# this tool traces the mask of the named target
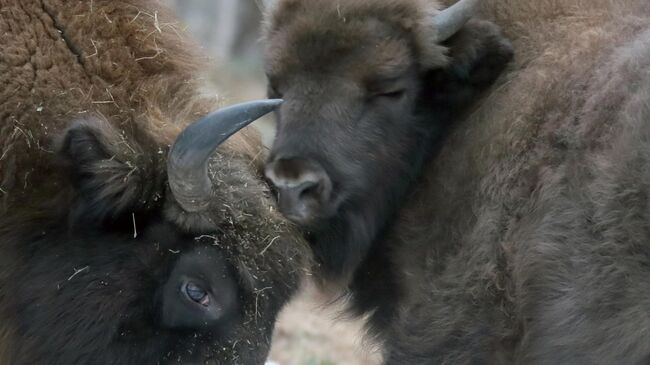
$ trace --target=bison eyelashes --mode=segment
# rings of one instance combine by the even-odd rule
[[[417,74],[412,68],[407,68],[393,77],[389,77],[378,75],[363,81],[361,85],[365,88],[366,100],[371,101],[379,98],[382,99],[387,99],[396,101],[400,99],[410,91],[408,90],[415,88],[415,84],[410,82],[411,78]]]
[[[397,89],[397,90],[382,92],[376,93],[371,96],[371,99],[382,98],[386,98],[394,100],[398,100],[402,98],[406,93],[406,89]]]

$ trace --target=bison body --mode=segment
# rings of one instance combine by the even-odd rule
[[[644,364],[650,357],[647,334],[650,305],[647,282],[650,254],[648,227],[648,144],[650,81],[650,9],[645,1],[577,1],[489,0],[481,2],[481,15],[501,26],[517,52],[517,62],[504,79],[467,117],[454,124],[440,148],[378,244],[387,254],[369,257],[359,268],[351,287],[353,295],[377,306],[370,308],[370,322],[384,342],[386,364]],[[276,18],[279,24],[291,24],[291,19]],[[315,120],[319,113],[302,119]]]
[[[205,95],[199,73],[201,62],[175,20],[153,1],[24,1],[4,0],[0,4],[0,166],[0,362],[4,364],[148,364],[161,363],[257,364],[265,362],[276,314],[297,287],[309,256],[302,241],[276,210],[258,170],[259,143],[251,133],[243,132],[225,143],[209,161],[209,194],[201,210],[177,193],[185,181],[168,179],[169,149],[183,128],[215,107],[216,99]],[[243,111],[247,121],[256,116],[255,107]]]

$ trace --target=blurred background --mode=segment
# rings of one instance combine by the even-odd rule
[[[210,81],[227,103],[232,103],[265,97],[266,86],[261,57],[260,26],[262,16],[261,5],[265,0],[163,0],[175,11],[186,28],[204,48],[204,53],[211,57],[213,68],[210,73]],[[280,365],[379,365],[379,356],[371,345],[362,343],[362,324],[356,321],[342,319],[342,306],[333,304],[328,299],[323,297],[311,286],[307,285],[302,292],[282,313],[276,328],[270,360]],[[265,144],[272,144],[274,127],[271,117],[255,123],[263,135]]]

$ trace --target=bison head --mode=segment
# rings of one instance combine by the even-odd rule
[[[129,139],[103,119],[90,117],[72,125],[61,137],[58,155],[71,179],[71,191],[35,210],[6,215],[0,225],[0,278],[3,288],[0,292],[0,363],[20,364],[259,364],[264,363],[277,313],[298,286],[308,255],[298,237],[275,210],[265,185],[250,159],[229,148],[215,149],[227,138],[245,125],[276,107],[278,101],[260,101],[231,107],[207,116],[184,130],[176,140],[167,159],[164,150],[145,148],[146,136]]]
[[[405,189],[414,178],[440,129],[480,90],[494,81],[513,55],[510,46],[492,23],[469,20],[477,1],[463,0],[446,10],[438,11],[433,1],[417,0],[386,1],[380,0],[349,1],[286,0],[275,2],[269,9],[266,31],[266,69],[269,81],[269,97],[283,97],[285,102],[277,112],[277,134],[266,169],[266,174],[276,187],[280,209],[288,218],[306,228],[311,234],[317,254],[327,270],[334,274],[349,272],[363,258],[369,246],[401,200]]]

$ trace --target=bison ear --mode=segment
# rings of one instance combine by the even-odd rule
[[[450,104],[460,104],[470,101],[477,93],[482,91],[494,83],[501,73],[506,69],[514,54],[510,41],[502,35],[500,28],[491,22],[473,19],[464,25],[462,29],[443,44],[449,48],[449,62],[438,75],[441,79],[436,82],[441,85],[440,92],[444,102]]]
[[[117,219],[121,216],[142,208],[147,204],[144,194],[148,186],[155,181],[156,177],[151,177],[153,181],[144,182],[145,175],[141,168],[142,155],[137,146],[127,143],[123,135],[103,119],[92,117],[75,122],[65,132],[58,144],[58,153],[68,167],[71,180],[76,192],[75,197],[76,201],[75,208],[71,213],[73,221],[81,220],[86,223],[97,222],[104,222],[108,219]]]

